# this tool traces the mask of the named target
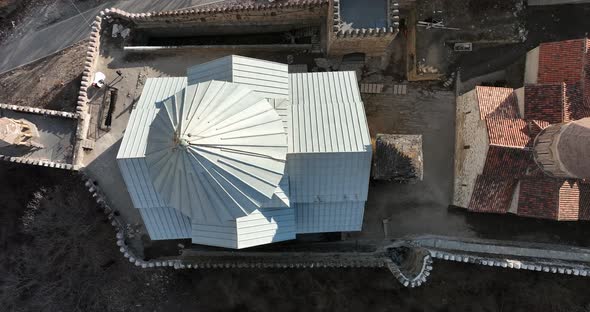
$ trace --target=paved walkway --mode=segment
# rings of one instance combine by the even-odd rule
[[[86,20],[92,21],[97,14],[103,9],[111,7],[116,7],[129,12],[139,13],[139,12],[172,10],[198,6],[219,2],[219,0],[120,0],[116,1],[109,1],[99,6],[84,12],[80,15],[75,16],[37,31],[32,30],[19,37],[5,43],[0,48],[0,74],[5,72],[47,56],[63,49],[84,39],[89,35],[90,27],[86,22]]]
[[[528,0],[528,5],[531,6],[553,5],[571,4],[575,4],[590,3],[590,0]]]
[[[494,255],[504,257],[519,257],[579,262],[590,263],[590,249],[571,246],[522,242],[480,239],[474,239],[440,236],[419,236],[411,240],[421,246],[433,250],[443,250],[468,253]]]

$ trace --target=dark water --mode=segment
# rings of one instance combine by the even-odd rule
[[[387,27],[387,0],[366,0],[362,1],[358,0],[340,0],[340,11],[342,20],[348,23],[353,23],[351,27],[358,28],[372,28]]]

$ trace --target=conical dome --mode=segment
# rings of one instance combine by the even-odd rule
[[[164,201],[169,205],[194,220],[221,222],[248,215],[272,196],[283,175],[287,150],[287,140],[281,118],[267,100],[256,94],[245,86],[227,82],[211,81],[189,86],[163,102],[160,111],[151,125],[147,143],[146,160],[154,187]]]

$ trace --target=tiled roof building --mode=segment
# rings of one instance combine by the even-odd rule
[[[479,86],[459,99],[457,109],[457,138],[455,172],[455,189],[454,204],[476,212],[503,213],[511,212],[522,216],[558,220],[590,220],[590,184],[585,179],[590,178],[590,161],[587,166],[585,156],[590,156],[590,118],[590,87],[590,39],[580,39],[549,43],[544,43],[528,53],[524,88],[518,89]],[[480,114],[470,114],[476,109]]]

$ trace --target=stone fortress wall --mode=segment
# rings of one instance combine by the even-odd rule
[[[580,261],[574,261],[557,257],[549,258],[542,256],[556,254],[560,252],[541,248],[524,252],[517,247],[499,248],[494,253],[487,249],[474,248],[479,244],[453,244],[451,240],[418,238],[400,240],[405,244],[428,253],[415,258],[417,270],[411,274],[405,272],[387,255],[387,248],[381,248],[374,252],[364,253],[272,253],[224,252],[190,255],[182,255],[172,258],[146,260],[136,251],[127,244],[126,223],[108,204],[98,185],[81,171],[88,189],[110,221],[115,230],[117,245],[122,255],[135,265],[147,269],[157,267],[172,267],[176,269],[225,268],[245,268],[249,269],[268,268],[352,268],[372,267],[388,268],[397,279],[406,287],[417,287],[424,283],[433,268],[432,258],[506,268],[586,276],[590,275],[590,255],[590,251],[574,250],[563,253],[572,257],[579,256]],[[328,52],[334,54],[356,51],[371,55],[383,50],[396,36],[398,28],[341,31],[339,27],[339,0],[309,0],[286,5],[277,5],[269,4],[236,8],[223,8],[212,10],[186,10],[155,13],[129,13],[116,9],[109,9],[102,12],[94,20],[89,40],[77,105],[76,113],[72,113],[16,107],[4,104],[0,108],[20,110],[78,120],[74,163],[62,167],[68,170],[79,170],[82,163],[84,142],[87,138],[90,117],[88,111],[88,90],[95,72],[100,47],[101,31],[106,20],[115,18],[124,19],[143,25],[158,22],[169,23],[173,20],[182,21],[194,20],[197,16],[205,14],[220,15],[214,18],[221,18],[230,14],[237,20],[243,18],[243,13],[254,10],[265,11],[272,17],[274,10],[290,10],[296,8],[307,8],[311,12],[315,12],[313,8],[329,5],[328,22],[333,21],[329,37]],[[48,167],[63,168],[55,164],[30,161],[13,157],[0,156],[0,160],[10,161]],[[301,18],[307,18],[307,13],[301,13]],[[482,248],[494,246],[481,244]]]

